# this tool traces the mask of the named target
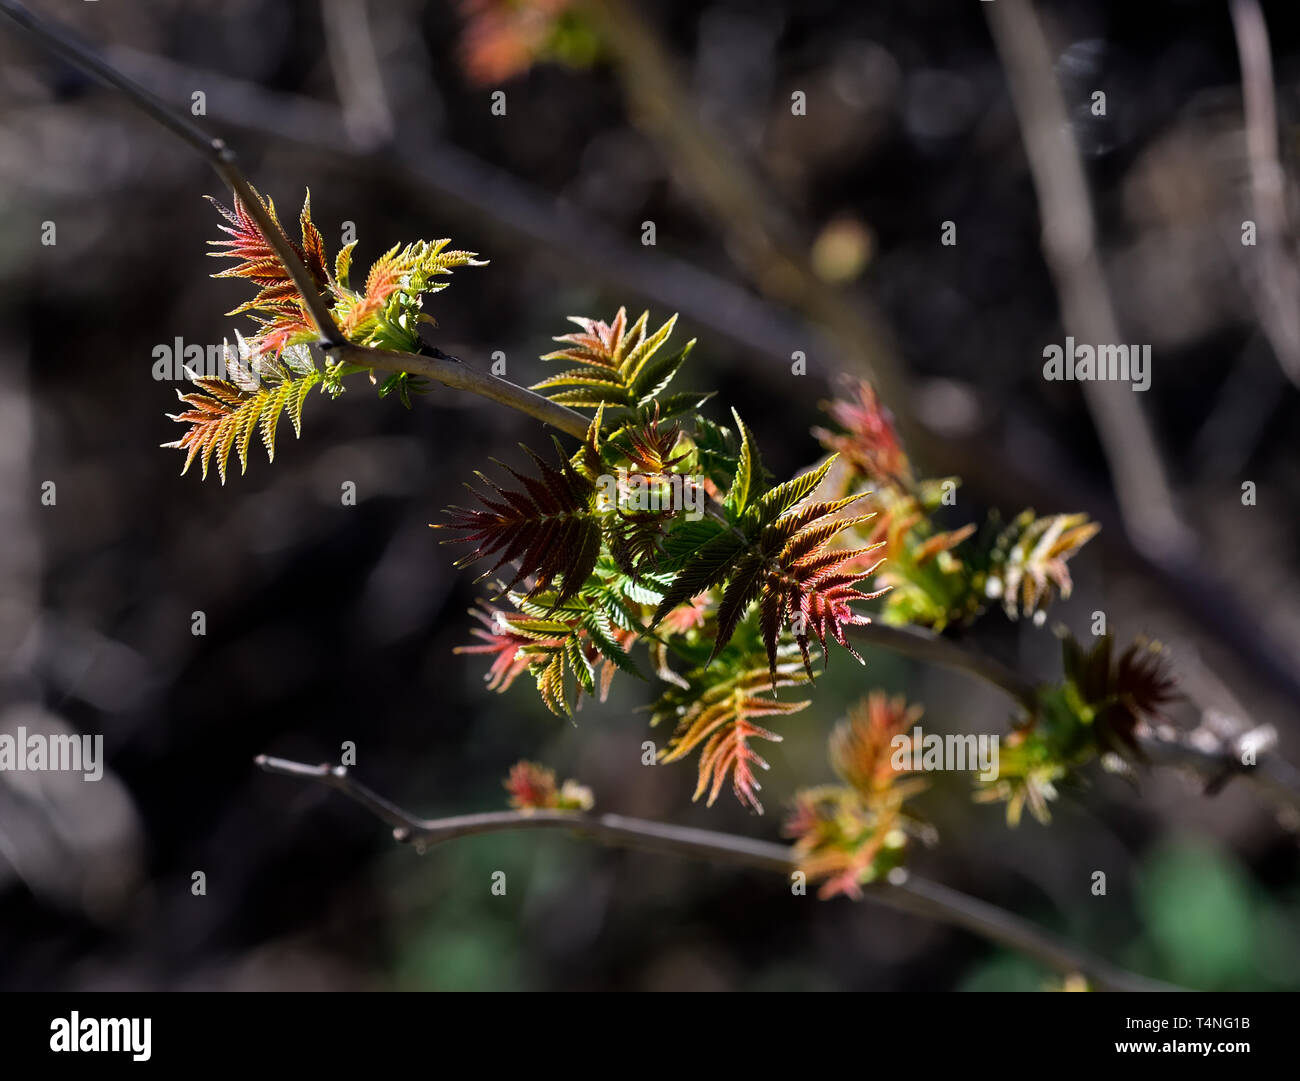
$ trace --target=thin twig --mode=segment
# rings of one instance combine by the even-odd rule
[[[907,374],[883,317],[864,295],[847,293],[818,276],[811,263],[809,242],[790,216],[728,144],[727,139],[706,126],[684,88],[687,83],[671,53],[652,26],[628,0],[585,0],[584,9],[613,57],[633,121],[665,149],[665,157],[687,179],[731,241],[750,279],[758,289],[828,330],[842,359],[874,383],[882,398],[890,404],[903,434],[915,449],[927,446],[934,436],[918,422],[911,408]]]
[[[790,847],[729,834],[613,815],[541,810],[527,812],[503,811],[427,820],[412,815],[353,779],[345,767],[308,764],[261,755],[254,761],[266,772],[315,781],[346,795],[393,828],[395,840],[412,843],[421,853],[436,844],[471,835],[515,830],[564,829],[605,844],[673,854],[787,874],[800,869]],[[1064,974],[1083,973],[1098,990],[1125,991],[1174,990],[1178,989],[1119,969],[1057,939],[1036,926],[994,906],[905,871],[892,875],[889,881],[867,885],[865,896],[889,907],[963,928],[988,940],[1019,951]]]
[[[322,23],[324,28],[328,55],[343,112],[343,119],[352,143],[363,150],[389,144],[395,133],[395,124],[384,87],[380,62],[376,52],[365,0],[321,0]]]
[[[1166,725],[1140,726],[1136,733],[1138,744],[1147,759],[1154,764],[1178,768],[1196,774],[1203,782],[1205,795],[1215,795],[1234,777],[1242,777],[1275,805],[1287,809],[1291,827],[1300,822],[1300,771],[1274,752],[1278,735],[1271,726],[1263,725],[1232,735],[1216,733],[1205,718],[1199,726],[1189,731]]]

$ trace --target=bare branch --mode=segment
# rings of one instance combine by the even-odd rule
[[[788,846],[728,834],[614,815],[541,810],[528,812],[504,811],[428,820],[411,815],[353,779],[344,766],[317,766],[261,755],[255,763],[266,772],[311,780],[339,791],[394,828],[394,839],[414,844],[418,852],[445,841],[476,834],[515,830],[564,829],[604,844],[672,854],[786,874],[799,868]],[[1120,970],[1059,940],[1034,925],[996,907],[905,871],[891,875],[889,881],[866,886],[867,898],[903,912],[924,916],[971,932],[1033,958],[1064,974],[1083,973],[1098,990],[1127,991],[1177,990],[1173,987]]]
[[[1241,776],[1274,804],[1285,809],[1292,829],[1300,824],[1300,771],[1276,754],[1277,732],[1272,726],[1262,725],[1240,732],[1216,732],[1213,715],[1207,714],[1196,729],[1185,730],[1166,725],[1140,727],[1136,734],[1140,748],[1152,763],[1181,769],[1196,774],[1204,782],[1204,794],[1211,796],[1222,790],[1233,777]]]
[[[330,62],[343,111],[343,119],[353,146],[366,149],[384,145],[392,140],[396,127],[384,86],[380,62],[376,52],[365,0],[321,0],[322,19]]]
[[[672,55],[655,30],[627,0],[586,0],[584,7],[605,46],[610,50],[634,122],[665,148],[665,158],[686,177],[733,244],[754,286],[824,328],[849,366],[872,381],[884,400],[889,402],[902,432],[916,450],[928,446],[935,437],[913,416],[906,370],[882,316],[863,294],[846,292],[818,277],[811,264],[807,240],[786,211],[719,134],[708,129],[683,87],[687,85]]]

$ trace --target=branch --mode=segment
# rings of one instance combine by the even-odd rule
[[[1034,686],[1000,661],[921,627],[897,627],[874,622],[852,627],[854,635],[866,643],[907,657],[974,676],[1002,691],[1031,712],[1036,708],[1037,698]]]
[[[1300,771],[1274,753],[1277,739],[1273,726],[1261,725],[1234,733],[1215,732],[1211,713],[1206,712],[1199,727],[1185,731],[1166,725],[1140,727],[1135,734],[1140,748],[1152,764],[1185,769],[1200,776],[1205,783],[1204,795],[1217,795],[1233,777],[1240,776],[1274,804],[1288,809],[1293,821],[1300,823]],[[853,633],[865,643],[930,664],[967,674],[1000,690],[1031,714],[1037,707],[1036,687],[998,660],[921,627],[901,628],[875,623],[853,627]],[[1248,749],[1253,765],[1245,763]]]
[[[371,369],[424,375],[452,388],[466,390],[528,414],[581,439],[589,424],[580,414],[554,403],[522,387],[441,356],[430,357],[361,347],[347,341],[338,327],[311,276],[238,167],[234,152],[220,139],[210,137],[196,125],[101,58],[97,53],[38,18],[13,0],[0,0],[0,12],[60,57],[122,92],[132,104],[199,153],[236,193],[290,275],[319,332],[321,348],[342,359]]]
[[[1241,776],[1275,804],[1288,809],[1292,829],[1300,820],[1300,771],[1274,752],[1278,735],[1271,725],[1262,725],[1234,734],[1214,731],[1212,715],[1206,714],[1200,726],[1189,731],[1163,725],[1139,727],[1135,734],[1141,750],[1153,764],[1182,768],[1199,776],[1204,782],[1204,795],[1211,796],[1222,790],[1233,777]],[[1246,765],[1247,757],[1254,764]]]
[[[763,183],[733,151],[727,139],[701,121],[699,110],[683,88],[690,84],[656,30],[628,0],[586,0],[582,8],[613,57],[615,72],[624,90],[632,122],[662,146],[664,160],[684,176],[724,232],[756,288],[826,329],[846,361],[861,375],[869,377],[884,400],[889,402],[905,438],[916,448],[928,447],[935,438],[912,411],[906,370],[881,314],[861,293],[850,293],[820,278],[811,263],[807,238]]]
[[[321,0],[321,12],[327,50],[349,137],[354,145],[365,148],[384,146],[392,142],[396,127],[383,84],[382,67],[376,52],[365,0]]]
[[[444,355],[429,356],[373,348],[345,342],[338,344],[322,343],[321,347],[337,359],[380,371],[401,372],[426,376],[450,388],[465,390],[528,415],[580,439],[586,435],[591,422],[577,412],[554,402],[528,389],[479,370]]]
[[[262,755],[254,761],[265,772],[313,780],[345,795],[394,828],[395,840],[412,843],[421,854],[435,844],[475,834],[515,830],[564,829],[608,845],[672,854],[786,874],[800,869],[788,846],[733,835],[614,815],[541,810],[528,812],[502,811],[434,819],[417,818],[353,779],[344,766],[316,766]],[[1020,952],[1061,973],[1083,973],[1098,990],[1121,991],[1174,990],[1178,989],[1116,968],[1057,939],[1036,926],[991,905],[904,871],[892,874],[888,882],[868,884],[866,897],[896,910],[932,918]]]

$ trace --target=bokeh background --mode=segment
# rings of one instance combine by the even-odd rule
[[[810,432],[838,374],[878,365],[926,473],[963,475],[958,521],[1000,510],[1089,511],[1105,529],[1074,563],[1076,594],[1051,614],[1083,636],[1099,610],[1123,641],[1147,632],[1170,646],[1184,681],[1183,724],[1277,727],[1282,756],[1300,761],[1299,344],[1291,219],[1300,133],[1300,39],[1286,3],[1262,5],[1272,40],[1282,215],[1258,212],[1236,39],[1226,2],[1040,2],[1038,23],[1096,215],[1096,259],[1122,340],[1153,345],[1153,389],[1132,397],[1153,434],[1183,526],[1143,533],[1122,505],[1095,418],[1078,384],[1043,382],[1042,348],[1067,334],[1017,112],[983,4],[953,0],[776,0],[635,4],[652,36],[632,34],[626,12],[592,18],[559,4],[427,3],[416,0],[30,0],[180,109],[204,91],[207,127],[236,145],[248,175],[290,217],[307,187],[331,252],[353,221],[361,267],[398,241],[445,236],[492,259],[429,301],[439,347],[484,368],[499,349],[515,382],[534,383],[566,315],[681,311],[683,337],[699,337],[688,379],[749,418],[772,470],[785,476],[819,456]],[[0,24],[0,728],[103,733],[109,772],[98,785],[47,775],[0,774],[0,987],[11,989],[1035,989],[1054,985],[1051,973],[965,933],[864,903],[793,896],[782,878],[535,834],[473,837],[419,856],[341,796],[254,769],[257,753],[331,762],[351,739],[362,780],[423,815],[501,808],[510,764],[536,758],[592,786],[601,809],[773,838],[794,788],[830,778],[824,737],[850,704],[875,685],[908,694],[937,731],[1006,731],[1007,703],[981,685],[873,650],[865,670],[838,658],[770,755],[762,819],[724,798],[711,810],[692,803],[693,765],[642,767],[649,689],[627,679],[570,725],[546,713],[526,678],[501,697],[484,690],[482,660],[451,653],[467,639],[475,587],[428,528],[475,468],[547,438],[532,420],[438,387],[407,411],[358,380],[340,400],[309,399],[302,434],[224,485],[179,474],[174,386],[152,378],[153,348],[175,340],[217,344],[242,322],[222,315],[246,298],[203,254],[218,221],[203,194],[228,198],[205,163],[123,101]],[[1100,774],[1056,803],[1053,824],[1007,828],[1001,806],[971,805],[967,778],[943,775],[918,802],[942,840],[914,857],[919,871],[1032,919],[1122,965],[1201,988],[1300,989],[1300,873],[1294,820],[1239,781],[1210,798],[1183,775],[1157,770],[1135,787]],[[978,645],[1035,676],[1058,671],[1051,629],[1011,624],[993,611],[971,633]],[[1273,222],[1270,244],[1242,247],[1242,220]],[[507,872],[507,896],[489,894],[494,870]],[[1107,896],[1091,895],[1092,871],[1107,872]],[[506,116],[490,114],[492,91],[506,91]],[[944,220],[957,224],[957,246],[939,243]],[[341,505],[342,481],[356,482],[357,505]]]

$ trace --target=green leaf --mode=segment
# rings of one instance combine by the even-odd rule
[[[610,386],[622,388],[623,384],[616,372],[594,366],[565,371],[533,385],[532,389],[537,391],[561,387],[582,386]]]
[[[667,387],[687,358],[695,345],[695,339],[691,339],[676,355],[666,352],[656,358],[648,358],[641,368],[630,381],[630,388],[638,403],[644,405],[654,398]]]
[[[700,593],[722,582],[727,576],[737,557],[746,549],[745,539],[729,530],[718,534],[695,550],[693,556],[677,576],[665,594],[651,622],[654,627],[674,608]]]
[[[623,358],[620,368],[620,373],[626,385],[633,386],[643,367],[654,355],[671,334],[677,319],[677,314],[672,315],[658,330],[648,337],[641,337],[648,315],[646,311],[629,334],[629,340],[641,339]]]
[[[628,406],[629,402],[627,391],[621,387],[592,384],[566,390],[550,395],[550,399],[558,404],[574,407],[594,408],[603,404]]]
[[[733,407],[732,414],[741,435],[741,444],[739,458],[731,486],[724,500],[724,506],[733,517],[738,517],[745,509],[749,501],[754,471],[754,452],[750,431]]]
[[[349,288],[349,279],[352,255],[358,241],[354,240],[341,248],[336,257],[335,264],[335,278],[337,283],[345,289]]]
[[[581,687],[589,694],[595,694],[594,668],[582,648],[580,640],[577,635],[571,635],[566,641],[563,647],[565,658],[573,671]]]
[[[613,638],[613,629],[607,616],[597,609],[590,609],[583,615],[582,624],[602,656],[611,661],[620,670],[644,680],[646,678],[636,666],[629,656]]]
[[[837,456],[832,454],[821,466],[773,488],[764,494],[752,508],[750,518],[755,526],[761,527],[766,526],[811,494],[823,480]]]
[[[661,418],[666,419],[686,413],[694,412],[715,396],[716,392],[705,392],[685,391],[675,393],[658,400]]]
[[[712,518],[702,518],[698,520],[681,519],[677,521],[664,539],[664,565],[666,571],[678,571],[687,564],[706,544],[726,531],[726,526]]]

